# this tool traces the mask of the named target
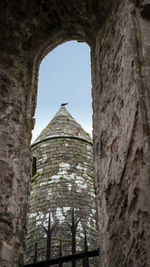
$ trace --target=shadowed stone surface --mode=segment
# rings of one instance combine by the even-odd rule
[[[30,171],[30,148],[31,130],[34,124],[33,116],[35,111],[38,72],[40,63],[44,56],[58,45],[68,40],[74,40],[83,41],[89,44],[91,48],[92,87],[93,101],[94,162],[96,177],[97,207],[99,234],[99,242],[101,250],[101,266],[114,267],[118,266],[147,267],[150,263],[150,193],[150,91],[150,37],[149,0],[119,0],[115,1],[105,0],[68,0],[63,1],[43,0],[17,1],[1,0],[0,5],[1,14],[0,19],[0,95],[0,138],[1,142],[0,153],[1,190],[0,199],[1,211],[0,230],[0,266],[14,267],[21,263],[24,249],[25,216],[27,208],[28,190]]]

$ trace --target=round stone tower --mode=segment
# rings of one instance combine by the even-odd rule
[[[90,137],[74,119],[63,105],[61,107],[52,120],[32,145],[33,165],[32,172],[31,191],[29,203],[26,246],[26,263],[32,263],[34,259],[34,249],[36,241],[37,243],[37,253],[38,261],[47,259],[45,257],[59,257],[60,242],[62,246],[62,255],[67,255],[71,254],[72,248],[72,235],[71,228],[73,221],[76,226],[76,253],[84,250],[84,234],[86,230],[89,251],[96,248],[96,221],[95,216],[96,212],[95,205],[94,182],[92,146],[92,141]],[[47,254],[47,233],[48,228],[51,230],[49,244],[51,251]]]

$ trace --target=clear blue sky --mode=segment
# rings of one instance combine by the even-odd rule
[[[88,45],[84,43],[79,43],[75,41],[71,41],[59,46],[46,56],[43,60],[40,66],[39,78],[38,91],[37,106],[35,115],[36,121],[35,127],[33,131],[33,141],[47,125],[53,117],[60,107],[61,103],[68,103],[68,106],[66,106],[68,110],[78,123],[80,123],[85,130],[91,134],[92,132],[92,115],[91,80],[90,57],[90,49]]]

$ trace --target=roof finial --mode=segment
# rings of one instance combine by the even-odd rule
[[[69,104],[67,103],[62,103],[61,106],[65,106]]]

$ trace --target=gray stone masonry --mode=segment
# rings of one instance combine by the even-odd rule
[[[34,246],[35,242],[38,242],[38,260],[44,260],[46,257],[46,233],[43,226],[47,228],[48,224],[49,214],[51,215],[51,222],[52,226],[57,223],[52,235],[52,257],[59,257],[59,251],[60,237],[62,240],[62,251],[63,255],[67,255],[71,254],[71,234],[70,227],[67,225],[72,223],[72,211],[74,208],[75,220],[80,220],[78,224],[76,238],[77,242],[76,247],[76,251],[79,252],[84,250],[84,229],[87,233],[88,244],[90,251],[97,248],[96,214],[94,184],[93,159],[93,147],[91,138],[85,132],[80,125],[76,123],[65,107],[61,107],[60,109],[48,126],[41,133],[32,146],[32,155],[36,158],[37,168],[36,174],[32,177],[31,190],[29,202],[29,208],[27,229],[26,254],[26,262],[33,262],[34,250]],[[90,266],[96,266],[94,261],[92,261]]]

